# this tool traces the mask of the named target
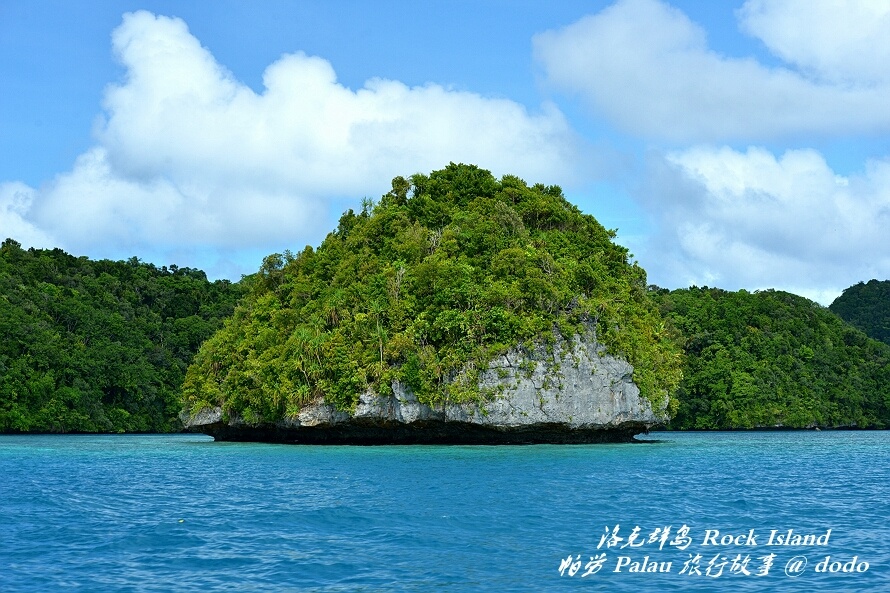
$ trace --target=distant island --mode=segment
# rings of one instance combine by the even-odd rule
[[[133,258],[125,262],[74,257],[61,250],[25,249],[9,238],[0,245],[0,432],[167,432],[180,429],[181,389],[187,367],[201,343],[217,330],[234,309],[244,287],[227,281],[209,282],[202,271],[174,266],[159,268]]]
[[[890,344],[890,280],[880,281],[873,279],[866,283],[860,282],[844,290],[842,294],[829,306],[830,310],[874,339]]]
[[[890,423],[890,346],[871,338],[826,308],[805,298],[782,291],[733,292],[704,287],[670,291],[654,290],[652,294],[669,323],[676,329],[684,350],[683,378],[675,394],[680,405],[669,426],[679,429],[828,428],[886,428]]]
[[[165,432],[186,429],[206,432],[220,439],[331,443],[501,443],[622,441],[648,429],[885,428],[890,424],[890,345],[884,343],[890,306],[886,281],[852,286],[829,308],[781,291],[733,292],[704,287],[671,291],[647,285],[645,273],[607,229],[566,200],[558,186],[530,185],[512,175],[498,179],[477,166],[452,164],[442,170],[393,179],[392,190],[375,203],[365,198],[360,212],[347,211],[320,246],[266,257],[259,271],[236,282],[210,282],[200,270],[74,257],[60,250],[24,249],[10,238],[0,248],[0,432]]]

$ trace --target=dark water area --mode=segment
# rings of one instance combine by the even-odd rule
[[[651,433],[651,444],[494,446],[297,446],[215,442],[201,435],[55,436],[0,436],[0,591],[292,591],[309,592],[369,591],[890,591],[890,432],[816,432]]]

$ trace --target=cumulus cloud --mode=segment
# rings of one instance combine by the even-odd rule
[[[31,207],[35,192],[31,187],[19,182],[0,183],[0,235],[0,241],[12,238],[29,247],[52,247],[54,242],[52,238],[25,218]]]
[[[852,134],[890,131],[890,73],[881,57],[890,45],[890,21],[875,8],[878,3],[861,0],[847,13],[848,4],[827,0],[771,2],[752,0],[738,13],[746,31],[762,38],[768,47],[789,63],[789,67],[769,67],[752,58],[726,57],[708,48],[706,32],[682,12],[657,0],[620,0],[613,5],[564,28],[539,34],[534,40],[534,52],[549,84],[579,95],[617,127],[646,138],[682,142],[762,141],[804,134]]]
[[[890,3],[872,0],[834,0],[807,2],[796,0],[748,0],[738,13],[743,30],[762,40],[774,54],[812,76],[832,83],[861,85],[886,84],[890,78]]]
[[[779,157],[759,147],[742,152],[729,148],[697,147],[651,158],[647,207],[659,217],[658,225],[662,230],[645,254],[652,281],[751,289],[780,288],[805,295],[826,305],[846,287],[864,279],[890,277],[890,246],[885,229],[890,228],[890,160],[870,161],[862,173],[846,177],[835,174],[818,152],[811,150],[789,150]]]
[[[451,90],[435,84],[411,88],[395,80],[371,79],[358,91],[340,85],[330,62],[300,53],[285,55],[265,69],[261,94],[235,79],[191,33],[183,21],[142,11],[126,15],[112,37],[113,51],[125,69],[124,80],[106,89],[102,116],[95,129],[96,145],[78,158],[72,169],[39,189],[18,188],[30,197],[13,211],[20,225],[50,233],[66,248],[91,252],[97,245],[135,250],[163,245],[170,249],[298,247],[326,232],[331,200],[384,193],[392,176],[438,169],[452,161],[478,163],[497,174],[514,173],[532,179],[563,183],[577,170],[578,142],[559,110],[546,104],[534,115],[515,102]]]
[[[864,279],[890,277],[890,242],[885,231],[890,225],[890,159],[873,159],[864,164],[858,174],[839,176],[816,149],[790,149],[781,154],[754,147],[745,150],[717,145],[724,143],[796,142],[835,137],[846,141],[890,131],[890,4],[884,2],[820,0],[748,0],[736,13],[742,31],[758,39],[777,59],[769,65],[752,57],[729,57],[711,49],[705,31],[679,10],[659,0],[619,0],[607,8],[559,30],[544,32],[534,38],[534,53],[550,85],[576,94],[589,103],[595,115],[661,149],[653,148],[639,177],[638,200],[653,219],[654,236],[633,246],[653,282],[672,287],[694,284],[747,289],[778,288],[793,291],[827,304],[844,288]]]

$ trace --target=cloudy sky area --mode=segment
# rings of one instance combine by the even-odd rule
[[[96,0],[87,11],[63,0],[8,0],[0,6],[0,234],[32,247],[61,247],[73,254],[200,267],[212,277],[238,278],[257,269],[264,254],[318,244],[344,210],[387,191],[392,177],[443,168],[449,161],[475,163],[494,172],[563,187],[568,198],[612,229],[648,271],[650,282],[676,289],[694,284],[736,289],[782,288],[827,304],[844,288],[861,280],[890,278],[890,4],[876,0],[759,0],[715,2],[641,0],[540,2],[519,0],[234,2]]]

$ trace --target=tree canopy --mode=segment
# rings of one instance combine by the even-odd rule
[[[873,279],[867,283],[861,282],[847,289],[828,307],[842,318],[875,339],[890,344],[890,280],[880,281]]]
[[[732,429],[736,428],[829,426],[890,427],[890,347],[868,337],[827,309],[802,297],[781,291],[729,292],[717,288],[693,288],[673,291],[659,289],[652,292],[663,314],[682,337],[685,354],[683,377],[677,392],[679,408],[671,426],[683,429]]]
[[[63,250],[22,249],[14,240],[6,240],[0,248],[0,432],[90,432],[167,431],[177,428],[176,417],[180,407],[180,391],[186,368],[201,343],[221,325],[221,319],[231,314],[242,288],[227,281],[209,282],[201,270],[172,266],[159,268],[132,258],[128,261],[91,260],[66,254]]]
[[[376,203],[366,198],[359,212],[347,211],[319,247],[267,256],[258,272],[235,284],[225,281],[209,282],[201,270],[128,261],[95,261],[54,250],[24,249],[12,239],[0,245],[0,432],[56,432],[163,431],[176,429],[178,411],[217,406],[252,423],[296,416],[303,407],[320,397],[348,411],[366,389],[387,395],[396,380],[407,386],[426,404],[480,399],[477,374],[505,350],[590,333],[613,354],[631,361],[640,391],[657,409],[669,402],[675,429],[833,426],[890,427],[890,346],[867,336],[888,340],[890,281],[861,283],[849,288],[827,309],[799,296],[779,291],[731,292],[708,287],[670,291],[646,286],[646,275],[611,232],[566,200],[558,186],[530,185],[510,174],[499,179],[477,166],[451,164],[443,170],[393,179],[391,190]]]
[[[188,371],[183,392],[187,410],[217,406],[252,423],[296,415],[307,403],[321,396],[341,409],[351,409],[365,389],[389,394],[393,380],[408,385],[422,402],[432,403],[478,398],[477,374],[499,353],[521,344],[595,330],[598,340],[634,364],[634,381],[656,406],[663,405],[679,379],[679,350],[667,334],[658,311],[647,296],[645,271],[631,261],[627,250],[613,242],[615,235],[565,199],[559,186],[529,185],[513,175],[499,179],[477,166],[452,164],[440,171],[393,179],[392,188],[377,204],[365,198],[361,212],[348,211],[318,248],[268,256],[232,317],[202,346]]]

